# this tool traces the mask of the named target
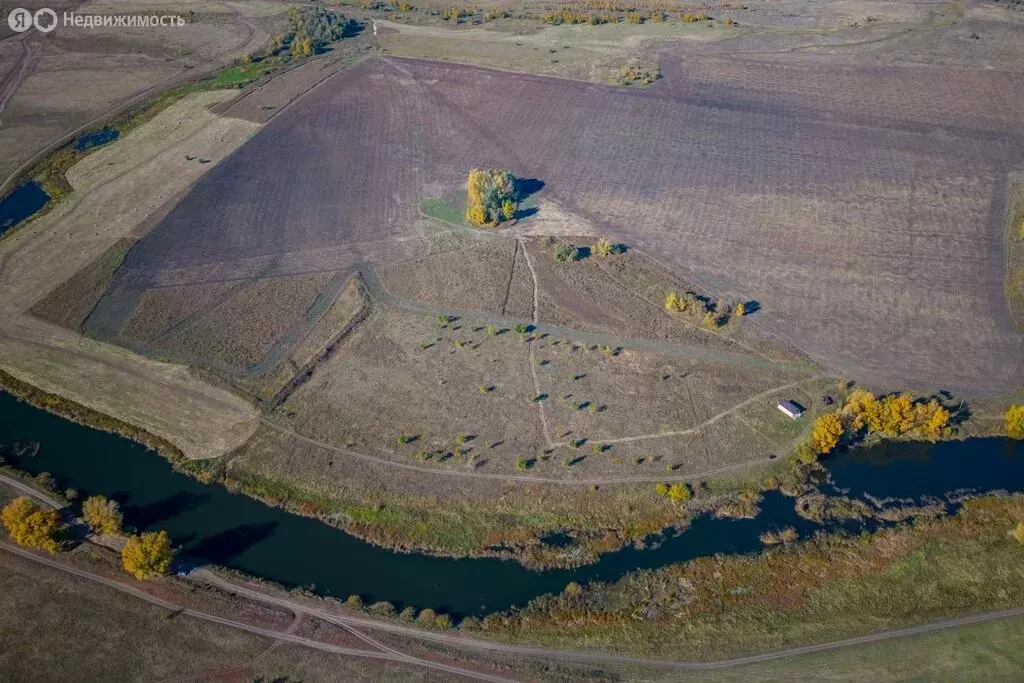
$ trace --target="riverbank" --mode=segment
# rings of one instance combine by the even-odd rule
[[[634,573],[618,582],[568,588],[557,595],[540,598],[523,610],[484,619],[480,627],[484,634],[507,642],[539,644],[551,647],[708,660],[839,639],[955,615],[1024,605],[1024,548],[1010,533],[1024,517],[1024,495],[986,497],[967,501],[958,515],[918,519],[913,525],[890,528],[859,536],[822,536],[788,547],[773,548],[757,555],[708,557],[661,569]]]

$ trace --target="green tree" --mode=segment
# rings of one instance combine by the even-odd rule
[[[55,553],[59,548],[57,537],[61,527],[60,516],[58,511],[42,507],[25,496],[16,498],[5,506],[0,513],[0,519],[12,539],[19,545]]]
[[[162,530],[158,532],[149,532],[129,537],[121,552],[122,566],[126,571],[140,581],[168,574],[174,555],[170,539],[166,531]]]
[[[556,261],[563,262],[573,262],[577,260],[578,256],[578,249],[570,244],[560,243],[555,246],[553,254]]]
[[[123,516],[117,502],[101,496],[92,496],[85,501],[82,508],[83,516],[87,524],[95,533],[107,535],[117,535],[122,532],[123,522]]]

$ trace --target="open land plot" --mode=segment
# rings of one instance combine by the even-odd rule
[[[421,186],[458,188],[470,166],[504,167],[547,183],[541,194],[717,295],[762,303],[755,323],[841,372],[866,381],[1002,392],[1020,383],[1021,353],[1003,300],[1002,241],[1006,173],[1024,164],[1021,141],[1022,76],[1009,72],[828,66],[719,58],[665,64],[666,79],[641,92],[439,63],[392,59],[372,60],[331,78],[273,119],[253,141],[211,172],[127,257],[121,276],[144,279],[179,266],[206,266],[249,257],[287,259],[292,252],[399,237],[414,215]]]
[[[257,127],[252,123],[215,117],[206,107],[224,99],[227,93],[213,92],[193,95],[181,100],[123,138],[81,160],[67,174],[75,193],[48,212],[0,242],[0,288],[5,293],[0,302],[0,344],[3,369],[21,380],[147,430],[170,441],[191,457],[217,455],[243,442],[254,428],[252,407],[239,398],[198,381],[183,368],[152,361],[25,314],[44,296],[106,254],[119,240],[133,237],[138,226],[202,175],[205,167],[185,159],[189,152],[217,161],[243,142]]]
[[[480,324],[467,317],[446,324],[422,314],[379,308],[358,325],[270,417],[269,423],[326,452],[307,464],[282,447],[279,475],[287,474],[295,462],[312,479],[321,476],[308,470],[322,469],[331,479],[340,476],[334,461],[363,460],[403,470],[446,473],[466,478],[580,482],[609,481],[655,481],[671,463],[673,477],[698,477],[754,461],[767,461],[769,453],[786,450],[806,426],[772,414],[779,397],[795,398],[814,410],[823,380],[775,366],[749,367],[629,349],[606,353],[597,347]],[[261,457],[275,459],[270,448]]]
[[[144,5],[121,2],[90,3],[87,9],[64,8],[82,14],[139,14],[148,9],[159,13],[196,12],[184,26],[151,28],[125,27],[60,27],[45,36],[28,37],[30,66],[4,109],[0,145],[6,152],[0,160],[0,184],[36,154],[80,127],[99,124],[98,119],[136,100],[226,63],[265,42],[269,34],[258,24],[272,21],[246,18],[245,6],[208,2],[167,5]]]

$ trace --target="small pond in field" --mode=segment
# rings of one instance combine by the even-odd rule
[[[50,198],[40,185],[34,181],[30,181],[21,185],[3,199],[0,203],[0,236],[4,233],[22,221],[32,216],[44,206]]]
[[[748,553],[761,549],[760,533],[791,525],[804,537],[823,527],[796,515],[793,500],[773,491],[765,495],[757,519],[731,520],[700,516],[683,532],[655,539],[647,549],[628,548],[602,555],[595,564],[571,570],[532,571],[513,561],[483,558],[454,559],[399,553],[376,547],[329,525],[269,506],[216,485],[206,485],[174,470],[166,459],[126,439],[69,422],[0,392],[0,445],[36,443],[35,453],[12,464],[32,473],[51,472],[61,488],[75,488],[83,496],[103,494],[120,502],[128,525],[147,530],[165,529],[187,555],[291,586],[311,586],[321,594],[342,597],[358,593],[367,603],[385,599],[399,606],[429,607],[458,615],[479,615],[523,604],[541,594],[560,591],[568,582],[614,581],[632,570],[654,568],[716,553]],[[832,479],[824,492],[915,501],[960,491],[1024,490],[1024,444],[997,438],[955,442],[885,444],[835,456],[828,461]],[[557,534],[549,539],[556,545],[568,539]],[[863,527],[853,522],[844,528],[855,532]]]

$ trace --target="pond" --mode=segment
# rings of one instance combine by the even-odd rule
[[[0,202],[0,236],[17,224],[33,215],[43,207],[48,202],[50,198],[40,185],[34,181],[29,181],[18,187]]]
[[[82,496],[103,494],[120,502],[128,524],[146,530],[165,529],[187,555],[291,586],[311,586],[320,594],[341,597],[356,593],[368,602],[387,600],[398,606],[429,607],[459,616],[480,615],[520,605],[541,594],[560,591],[568,582],[613,581],[631,571],[662,566],[712,554],[754,552],[762,548],[759,536],[764,531],[792,525],[803,537],[822,527],[795,514],[793,500],[773,491],[766,495],[757,519],[731,520],[697,517],[684,532],[660,539],[648,549],[627,548],[600,556],[598,563],[571,570],[532,571],[513,561],[485,558],[454,559],[399,553],[375,547],[329,525],[281,510],[215,485],[206,485],[174,470],[166,459],[126,439],[69,422],[0,392],[0,445],[39,443],[37,455],[23,458],[16,465],[35,474],[49,471],[62,486],[77,489]],[[835,488],[852,489],[851,494],[918,498],[963,488],[1024,490],[1024,442],[986,439],[962,442],[886,445],[839,456],[829,461]]]

